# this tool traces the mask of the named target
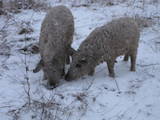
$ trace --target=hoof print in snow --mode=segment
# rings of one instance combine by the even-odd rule
[[[127,91],[124,93],[131,95],[135,95],[137,93],[134,91]]]

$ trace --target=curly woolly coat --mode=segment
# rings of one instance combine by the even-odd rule
[[[57,7],[53,7],[47,14],[45,18],[42,23],[41,28],[39,43],[40,54],[41,56],[41,60],[34,71],[34,72],[38,72],[40,69],[42,67],[44,74],[45,79],[48,79],[49,86],[50,85],[56,86],[63,75],[64,73],[64,69],[66,62],[70,62],[66,60],[69,60],[69,49],[70,49],[73,38],[74,30],[74,20],[73,16],[71,12],[67,7],[63,6],[55,6]]]
[[[89,35],[81,44],[78,50],[73,57],[73,61],[69,70],[66,76],[67,81],[68,80],[72,80],[80,77],[87,74],[93,75],[95,67],[101,62],[105,61],[107,63],[110,77],[114,77],[115,76],[114,71],[114,65],[117,57],[121,55],[125,55],[124,60],[127,61],[129,56],[131,57],[131,71],[135,71],[135,67],[137,51],[139,38],[140,36],[140,32],[137,24],[134,20],[134,19],[128,17],[124,17],[122,18],[116,19],[108,23],[103,26],[99,27],[92,31]]]

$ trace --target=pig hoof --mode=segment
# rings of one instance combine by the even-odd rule
[[[71,81],[71,80],[68,75],[69,74],[65,75],[65,80],[67,81]]]
[[[114,73],[110,73],[109,76],[113,78],[115,77],[115,74]]]
[[[94,75],[94,71],[92,71],[87,75],[92,76]]]
[[[130,71],[135,72],[136,71],[135,68],[131,68]]]

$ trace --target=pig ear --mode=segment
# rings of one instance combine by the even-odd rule
[[[77,51],[71,47],[68,49],[69,56],[70,55],[72,56],[77,53]]]

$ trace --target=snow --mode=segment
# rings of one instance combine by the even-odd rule
[[[129,71],[131,61],[127,62],[122,61],[123,57],[119,57],[115,66],[116,77],[114,79],[109,77],[107,67],[105,63],[99,65],[95,68],[97,69],[93,77],[87,76],[75,81],[69,82],[62,80],[60,86],[53,90],[46,89],[44,85],[46,81],[42,81],[43,75],[42,71],[35,74],[31,72],[40,58],[39,54],[30,54],[24,55],[18,50],[29,44],[38,42],[38,39],[40,31],[41,23],[46,13],[42,11],[36,12],[32,10],[24,10],[20,13],[16,14],[12,14],[12,18],[9,20],[9,24],[5,28],[5,40],[8,42],[5,42],[6,48],[10,54],[9,57],[5,55],[0,55],[0,111],[1,120],[11,120],[15,118],[22,120],[45,120],[49,116],[54,117],[58,120],[62,119],[65,120],[136,120],[160,120],[160,79],[159,75],[160,71],[160,25],[157,20],[155,25],[142,29],[139,43],[136,72]],[[138,15],[146,17],[154,17],[160,15],[160,5],[148,4],[145,5],[145,11],[138,7],[135,7],[140,4],[138,2],[133,5],[128,5],[128,3],[118,4],[111,6],[103,6],[99,4],[94,4],[88,7],[70,7],[71,10],[74,16],[75,24],[75,28],[74,41],[72,45],[76,50],[82,41],[86,38],[93,29],[106,23],[116,18],[127,15],[132,16]],[[33,33],[24,35],[19,35],[18,32],[21,26],[24,21],[32,27],[34,31]],[[2,28],[7,20],[6,16],[0,16],[0,28]],[[25,42],[19,39],[24,39],[25,35],[27,37],[36,38]],[[26,65],[30,69],[26,74]],[[26,90],[30,90],[29,97]],[[117,81],[120,92],[116,85]],[[26,77],[30,78],[29,79],[28,83]],[[26,105],[30,101],[30,105]],[[50,2],[54,5],[56,3]],[[69,6],[66,1],[65,4]],[[47,114],[43,113],[44,110]],[[11,50],[8,50],[9,46]]]

